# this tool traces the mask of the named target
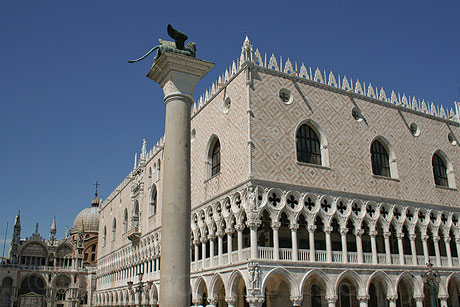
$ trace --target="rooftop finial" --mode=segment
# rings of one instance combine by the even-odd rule
[[[96,179],[96,183],[94,184],[96,188],[95,191],[95,195],[97,198],[98,194],[98,188],[100,185]]]
[[[98,188],[100,185],[97,180],[95,184],[94,184],[96,187],[95,196],[91,203],[92,206],[99,206],[98,192]]]

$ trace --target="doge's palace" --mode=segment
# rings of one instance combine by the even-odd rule
[[[460,104],[456,102],[453,110],[410,96],[402,95],[372,84],[262,53],[245,37],[241,54],[193,105],[191,112],[191,228],[190,248],[191,268],[191,306],[273,307],[278,306],[391,306],[430,306],[434,294],[442,306],[460,306],[460,202],[457,182],[460,182]],[[155,306],[160,304],[161,227],[164,139],[149,149],[145,141],[130,173],[100,206],[97,283],[93,301],[96,306]],[[433,263],[433,287],[424,276],[428,272],[427,263]],[[137,287],[141,275],[144,287],[141,292]]]

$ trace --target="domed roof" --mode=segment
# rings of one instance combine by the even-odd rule
[[[83,209],[75,218],[71,232],[71,234],[76,234],[81,232],[90,233],[98,232],[99,220],[99,207],[93,204],[91,207]]]

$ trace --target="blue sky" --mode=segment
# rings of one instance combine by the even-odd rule
[[[8,238],[16,211],[21,210],[23,236],[29,236],[39,221],[41,234],[47,238],[53,215],[57,217],[58,237],[62,237],[67,224],[70,228],[76,213],[89,205],[94,193],[94,182],[99,179],[101,197],[106,198],[132,168],[134,153],[140,151],[142,139],[146,138],[149,149],[164,133],[164,110],[161,87],[145,77],[153,57],[136,64],[128,64],[127,60],[139,57],[156,44],[157,37],[167,39],[166,27],[168,23],[187,33],[190,39],[197,43],[197,57],[217,64],[195,89],[196,98],[239,56],[245,31],[255,47],[264,52],[323,69],[384,87],[388,94],[393,90],[450,107],[460,99],[460,1],[454,1],[257,1],[16,1],[2,0],[0,4],[0,135],[2,142],[0,153],[0,201],[2,214],[0,218],[0,236],[3,240],[6,223],[10,223]]]

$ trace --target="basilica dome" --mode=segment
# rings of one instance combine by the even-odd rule
[[[81,232],[88,233],[97,233],[99,224],[99,201],[96,196],[91,203],[91,207],[83,209],[76,217],[72,227],[71,234],[77,234]]]

